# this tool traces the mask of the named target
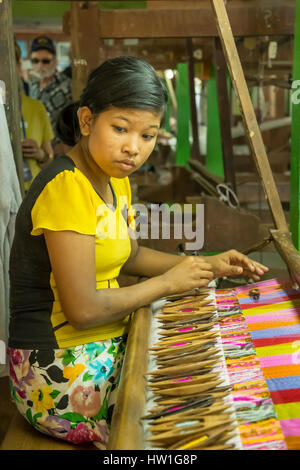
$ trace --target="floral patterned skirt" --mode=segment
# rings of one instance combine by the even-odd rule
[[[74,443],[97,442],[99,448],[106,448],[113,408],[115,402],[125,348],[126,336],[64,349],[38,350],[7,349],[10,360],[10,383],[12,398],[21,414],[38,430],[46,434]]]

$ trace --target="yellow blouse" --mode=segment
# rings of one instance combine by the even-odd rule
[[[128,232],[127,212],[131,204],[131,192],[128,178],[121,179],[111,178],[111,186],[114,196],[114,207],[107,206],[96,192],[88,179],[75,166],[74,171],[66,170],[59,173],[50,181],[46,185],[36,200],[31,212],[32,226],[31,235],[38,236],[43,234],[44,229],[56,231],[71,230],[81,234],[94,235],[95,239],[95,273],[97,289],[106,288],[119,288],[117,278],[123,265],[129,257],[131,251],[130,238]],[[119,336],[125,333],[128,326],[129,316],[116,322],[82,331],[78,331],[69,324],[62,309],[53,273],[51,271],[50,282],[54,297],[51,315],[51,320],[58,346],[63,348]]]

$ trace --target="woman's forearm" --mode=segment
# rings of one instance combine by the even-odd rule
[[[167,271],[160,275],[150,278],[138,284],[127,287],[116,289],[102,289],[89,291],[82,304],[81,315],[75,315],[76,321],[75,327],[79,329],[85,329],[114,322],[123,318],[140,307],[148,304],[156,300],[171,294],[185,292],[197,288],[206,287],[213,278],[213,274],[210,268],[210,265],[202,261],[200,257],[187,257],[175,256],[165,257],[163,269],[166,269],[167,261],[171,264],[177,261],[177,257],[179,262],[170,267]],[[161,268],[160,263],[152,263],[152,270]],[[78,306],[73,302],[73,308],[76,314]],[[153,251],[149,250],[148,255]]]
[[[134,276],[140,276],[151,277],[158,276],[164,273],[179,263],[183,260],[182,256],[174,254],[165,253],[145,247],[138,247],[137,251],[133,259],[131,260],[123,266],[122,273]]]
[[[111,323],[120,320],[137,309],[169,294],[171,289],[166,280],[162,276],[158,276],[135,285],[116,289],[99,289],[94,292],[86,303],[86,309],[76,321],[70,323],[77,329],[82,330]]]

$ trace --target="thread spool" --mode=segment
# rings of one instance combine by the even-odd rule
[[[254,289],[250,289],[248,293],[251,298],[253,298],[253,300],[258,300],[260,296],[260,292],[258,288],[252,288]]]

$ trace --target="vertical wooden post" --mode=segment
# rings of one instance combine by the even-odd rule
[[[222,48],[221,42],[219,38],[214,38],[214,52],[216,72],[216,79],[218,103],[220,122],[221,141],[223,158],[224,172],[224,178],[226,183],[230,184],[233,190],[236,191],[234,161],[233,149],[231,133],[231,112],[227,84],[227,69],[225,57]]]
[[[89,73],[100,64],[100,51],[99,22],[98,17],[99,13],[98,6],[98,2],[90,1],[71,2],[70,28],[71,32],[72,68],[72,93],[74,102],[78,100],[84,87],[85,87]]]
[[[187,45],[188,59],[189,86],[190,104],[192,133],[193,141],[191,151],[191,158],[198,160],[203,164],[204,164],[203,158],[201,158],[199,139],[198,126],[197,111],[196,107],[195,84],[194,80],[195,78],[194,67],[193,46],[193,42],[191,37],[186,40]]]
[[[300,150],[300,135],[299,131],[300,127],[300,103],[298,98],[293,97],[293,89],[292,92],[292,118],[291,141],[291,169],[290,192],[290,229],[292,234],[292,238],[295,246],[299,251],[300,248],[300,170],[299,166]],[[295,32],[294,39],[293,83],[298,87],[295,88],[299,89],[300,85],[300,63],[299,59],[300,55],[300,0],[296,0]]]
[[[18,89],[15,52],[13,32],[12,13],[12,0],[0,0],[0,55],[1,59],[0,76],[0,83],[4,96],[5,108],[8,126],[16,168],[17,174],[19,181],[21,194],[24,196],[24,184],[23,163],[21,143],[20,121],[21,123]]]

